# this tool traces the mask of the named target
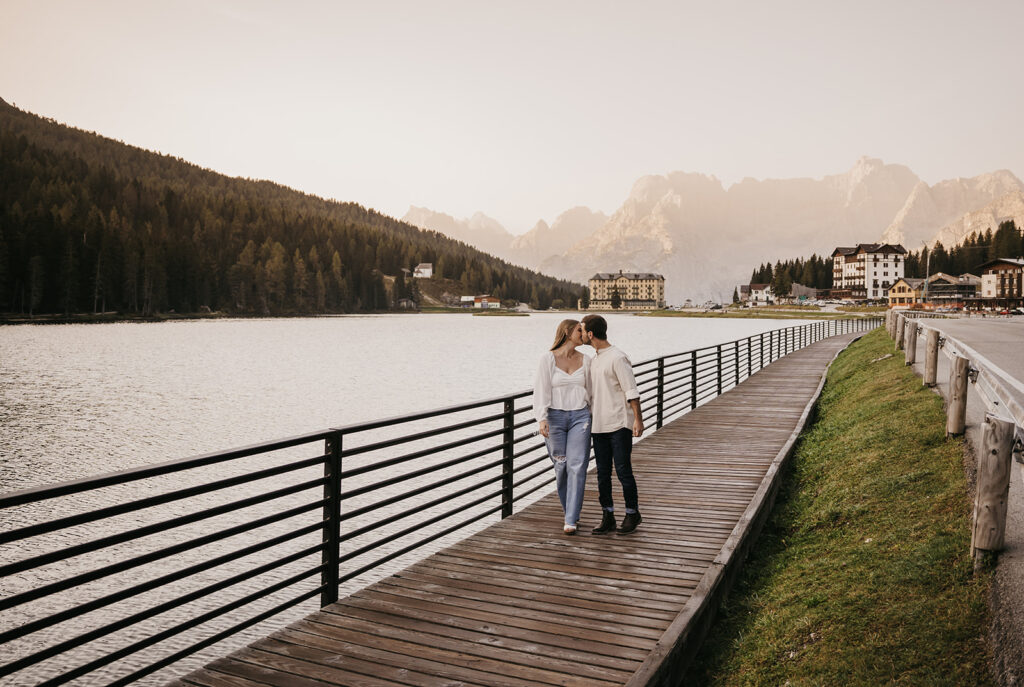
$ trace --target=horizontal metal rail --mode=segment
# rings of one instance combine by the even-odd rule
[[[32,586],[21,581],[22,589],[0,600],[0,612],[136,569],[188,553],[197,557],[172,570],[55,611],[52,604],[46,613],[0,633],[0,679],[145,622],[156,622],[162,614],[187,604],[206,603],[193,618],[151,632],[131,645],[110,647],[80,665],[61,665],[62,673],[44,684],[64,684],[182,633],[206,632],[202,639],[113,679],[112,684],[128,684],[318,595],[322,605],[338,598],[340,586],[495,515],[505,516],[554,483],[545,446],[534,429],[531,389],[499,397],[310,433],[284,439],[0,495],[0,512],[185,472],[219,470],[238,463],[239,475],[191,473],[199,485],[174,489],[0,531],[0,545],[58,536],[77,527],[77,534],[144,510],[149,520],[32,555],[0,565],[0,578],[24,574],[46,566],[76,564],[64,578]],[[634,365],[645,423],[652,429],[737,385],[783,355],[831,335],[877,327],[878,317],[828,321],[773,330],[734,341],[648,359]],[[3,646],[104,608],[127,608],[117,619],[14,655]],[[218,630],[200,629],[201,624],[316,576],[320,580],[288,600]],[[78,564],[114,546],[135,548],[143,538],[202,526],[209,529],[156,549],[99,558],[91,569]],[[227,601],[219,598],[241,583],[277,571],[287,576]],[[191,581],[195,587],[143,604],[140,598]],[[318,455],[279,462],[278,457],[320,442]],[[319,553],[320,564],[297,572],[292,566]],[[247,494],[262,479],[274,479],[274,489]],[[240,535],[254,539],[226,551],[226,540]],[[296,503],[304,491],[318,490],[316,500]],[[273,558],[238,565],[249,556],[267,556],[273,550]],[[386,531],[401,520],[410,523],[393,532]],[[276,552],[292,542],[299,550]],[[160,508],[180,509],[166,518]],[[236,521],[208,525],[223,517]],[[423,476],[440,475],[423,484]],[[285,523],[299,517],[300,525]]]

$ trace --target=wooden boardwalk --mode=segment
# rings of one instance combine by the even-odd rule
[[[554,494],[475,535],[173,683],[211,687],[465,685],[495,686],[558,685],[589,687],[660,684],[675,685],[700,642],[716,606],[770,508],[778,485],[778,471],[813,409],[828,364],[858,333],[823,340],[777,361],[736,388],[670,423],[634,447],[633,460],[644,521],[636,532],[626,536],[589,534],[600,518],[594,471],[590,473],[580,534],[568,538],[561,533],[561,510]],[[621,518],[621,491],[613,477],[613,489]]]

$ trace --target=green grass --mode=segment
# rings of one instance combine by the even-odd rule
[[[802,438],[786,473],[774,510],[740,575],[685,683],[706,685],[990,685],[988,650],[983,639],[988,620],[986,600],[991,579],[985,570],[974,576],[969,552],[971,507],[967,494],[961,440],[946,440],[941,400],[904,366],[902,354],[879,360],[894,350],[883,329],[876,329],[843,353],[832,366],[820,401],[818,419]]]

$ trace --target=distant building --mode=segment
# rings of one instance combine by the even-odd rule
[[[421,263],[414,268],[413,276],[416,278],[432,278],[433,272],[433,267],[432,263]]]
[[[981,297],[970,302],[972,307],[1017,307],[1024,306],[1024,258],[1001,258],[986,262],[978,267],[981,274]]]
[[[771,290],[769,284],[758,284],[752,283],[748,285],[750,302],[757,304],[759,303],[766,304],[773,302]]]
[[[968,300],[976,298],[981,287],[981,277],[966,273],[958,277],[939,272],[928,277],[926,286],[923,290],[922,296],[928,307],[939,308],[962,309]]]
[[[482,295],[473,297],[473,307],[478,308],[486,309],[493,308],[501,308],[501,303],[499,298],[488,295]]]
[[[890,308],[899,307],[906,308],[919,303],[923,302],[922,292],[925,280],[921,278],[908,278],[904,277],[897,280],[888,291],[888,304]]]
[[[626,273],[621,270],[617,273],[597,273],[589,279],[590,302],[589,310],[612,310],[612,295],[617,292],[621,308],[628,310],[652,310],[665,307],[664,278],[661,274],[647,273]]]
[[[882,244],[859,244],[854,247],[837,247],[832,254],[833,264],[833,283],[832,296],[838,298],[847,298],[857,300],[875,300],[887,298],[889,289],[896,281],[904,276],[906,250],[902,245]]]
[[[795,282],[791,284],[790,298],[801,301],[806,300],[812,300],[816,298],[817,292],[815,288],[805,286]]]

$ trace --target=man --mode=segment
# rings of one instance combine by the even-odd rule
[[[641,436],[644,430],[637,387],[631,364],[624,352],[608,343],[606,319],[598,315],[586,315],[581,322],[584,343],[589,343],[597,352],[590,369],[592,396],[592,438],[598,477],[599,499],[603,511],[600,525],[591,531],[595,534],[604,534],[614,530],[621,534],[629,534],[643,521],[638,508],[637,488],[631,465],[632,438]],[[622,488],[626,513],[620,526],[616,528],[611,485],[612,464]]]

